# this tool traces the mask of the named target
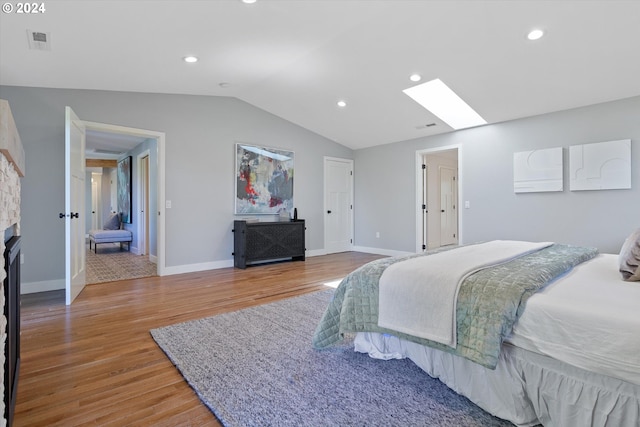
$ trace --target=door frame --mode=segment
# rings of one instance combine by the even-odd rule
[[[328,236],[327,221],[327,215],[326,213],[328,209],[327,202],[327,178],[326,174],[327,168],[327,163],[330,161],[346,163],[350,166],[351,174],[349,186],[350,198],[350,205],[351,207],[349,215],[349,227],[350,241],[349,250],[353,250],[354,244],[354,180],[355,176],[354,161],[353,159],[340,158],[336,157],[325,156],[323,162],[323,215],[324,241],[323,245],[325,254],[328,254],[327,247]]]
[[[157,143],[157,180],[157,206],[158,218],[156,230],[157,272],[158,276],[164,276],[166,272],[165,230],[165,205],[163,202],[165,198],[165,133],[161,132],[96,122],[92,122],[84,121],[87,130],[92,130],[120,134],[135,136],[151,139],[155,139]]]
[[[416,151],[415,158],[415,221],[416,239],[415,243],[416,253],[422,252],[423,236],[426,232],[423,227],[423,212],[422,208],[423,188],[423,172],[422,168],[423,160],[423,156],[445,151],[457,150],[457,167],[458,185],[457,198],[456,202],[458,207],[457,211],[458,229],[458,244],[464,244],[463,221],[460,206],[460,200],[463,200],[464,178],[462,165],[463,155],[463,147],[459,144],[450,145]]]

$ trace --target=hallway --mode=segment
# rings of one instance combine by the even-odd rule
[[[149,261],[148,256],[144,256],[136,255],[126,250],[126,244],[124,250],[120,250],[119,244],[100,244],[98,247],[98,254],[95,253],[87,247],[86,252],[86,283],[91,284],[146,277],[157,276],[157,265]]]

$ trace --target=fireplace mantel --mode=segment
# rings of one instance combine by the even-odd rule
[[[8,101],[0,99],[0,150],[12,164],[20,177],[25,176],[25,154],[20,137],[17,130],[16,125],[11,112]]]

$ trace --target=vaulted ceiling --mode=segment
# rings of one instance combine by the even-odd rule
[[[332,0],[260,0],[250,5],[238,0],[198,1],[47,1],[41,13],[18,14],[16,10],[0,14],[0,84],[4,85],[206,95],[235,97],[354,149],[452,131],[450,127],[416,103],[401,91],[418,83],[408,80],[411,73],[420,73],[423,82],[440,78],[489,122],[493,123],[640,95],[640,1],[580,1]],[[28,33],[39,32],[48,35],[45,50],[29,48]],[[533,27],[545,30],[545,36],[533,42],[525,37]],[[196,55],[199,62],[187,65],[182,57]],[[338,100],[346,101],[346,107],[337,107]]]

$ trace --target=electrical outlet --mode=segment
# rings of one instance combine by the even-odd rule
[[[380,238],[380,233],[378,232],[376,232],[376,238]]]
[[[166,200],[165,204],[165,208],[167,209],[171,209],[172,208],[172,204],[171,200]]]

